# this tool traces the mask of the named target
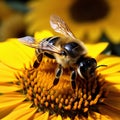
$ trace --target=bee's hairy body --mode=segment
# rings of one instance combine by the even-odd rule
[[[55,46],[57,48],[61,50],[61,51],[61,54],[53,53],[46,51],[48,52],[43,51],[46,56],[53,58],[55,58],[58,64],[59,64],[64,68],[71,67],[75,66],[76,63],[80,57],[86,54],[86,51],[83,50],[85,49],[78,44],[80,44],[78,40],[74,40],[69,38],[55,37],[50,37],[45,39],[41,42],[45,43],[43,42],[46,41],[50,44]],[[42,52],[39,48],[37,49],[36,50],[37,55],[39,55],[41,51]],[[62,52],[66,52],[64,53],[62,53]],[[73,49],[70,48],[72,47]],[[76,50],[74,50],[75,48]],[[77,50],[77,52],[75,51]]]
[[[82,79],[87,79],[95,74],[95,71],[97,67],[97,63],[95,59],[87,56],[86,57],[87,51],[86,47],[83,42],[77,39],[71,31],[65,22],[58,16],[53,15],[50,19],[50,24],[51,26],[54,30],[55,31],[63,35],[64,35],[64,37],[60,37],[54,36],[47,38],[43,39],[42,41],[37,43],[33,37],[28,36],[20,39],[20,42],[30,47],[35,48],[37,60],[34,62],[33,67],[36,68],[40,65],[41,62],[44,55],[50,58],[55,59],[58,64],[58,66],[55,73],[55,78],[53,82],[53,86],[50,86],[52,87],[48,89],[50,89],[56,85],[58,84],[60,77],[61,76],[63,72],[63,68],[70,68],[71,71],[70,78],[71,85],[73,90],[75,91],[76,87],[76,81],[78,74],[81,80]]]

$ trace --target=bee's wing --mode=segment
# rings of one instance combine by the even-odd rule
[[[19,38],[19,41],[23,44],[33,48],[39,49],[43,51],[54,53],[60,54],[61,52],[61,50],[55,46],[51,44],[47,41],[45,40],[39,43],[36,43],[35,39],[33,38],[35,37],[27,36],[25,37]]]
[[[67,24],[63,21],[65,20],[62,20],[59,16],[53,15],[50,17],[50,24],[53,29],[57,32],[61,34],[67,36],[65,37],[69,37],[73,39],[78,41],[80,45],[84,50],[84,53],[87,53],[87,51],[86,47],[82,41],[76,39],[76,38],[72,32],[71,31]]]
[[[42,42],[41,41],[40,46],[42,51],[48,51],[46,52],[54,53],[61,54],[61,49],[51,44],[47,41],[46,40]]]
[[[36,42],[34,38],[35,37],[27,36],[25,37],[19,38],[19,41],[23,44],[33,48],[39,48],[39,44],[37,43]]]
[[[59,16],[53,15],[50,17],[50,24],[53,29],[57,32],[61,34],[67,36],[65,37],[70,37],[74,39],[75,39],[75,38],[74,34],[73,34],[68,26],[64,21],[65,20],[62,20]]]

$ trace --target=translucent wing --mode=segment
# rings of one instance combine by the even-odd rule
[[[70,37],[74,39],[75,39],[75,37],[73,33],[71,31],[68,26],[64,21],[65,20],[62,20],[59,16],[53,15],[50,17],[50,24],[53,29],[57,32],[61,34],[67,36],[65,37]]]
[[[63,21],[65,20],[62,20],[59,16],[53,15],[50,17],[50,24],[53,29],[57,32],[67,37],[70,37],[77,41],[78,41],[78,42],[83,49],[84,49],[84,52],[86,55],[87,51],[86,47],[82,41],[76,39],[76,38],[72,32],[71,31],[67,24]]]
[[[45,40],[41,42],[40,45],[41,50],[44,51],[48,52],[53,53],[61,54],[61,49],[49,43],[49,42]]]
[[[28,47],[39,48],[39,44],[35,42],[35,41],[34,37],[28,36],[20,38],[19,37],[19,41],[25,45],[30,46]]]
[[[46,40],[46,39],[40,42],[41,43],[36,43],[35,39],[33,38],[35,37],[27,36],[25,37],[19,38],[19,41],[25,45],[26,45],[33,48],[39,49],[43,52],[46,52],[44,51],[48,52],[60,54],[61,52],[61,50],[55,46],[51,44],[47,41]]]

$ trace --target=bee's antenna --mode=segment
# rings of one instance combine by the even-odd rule
[[[96,66],[96,69],[100,67],[107,67],[107,65],[100,65]]]

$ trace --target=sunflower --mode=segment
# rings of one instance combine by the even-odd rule
[[[95,41],[94,42],[99,40],[103,32],[107,35],[107,37],[115,43],[116,43],[120,42],[120,17],[119,10],[120,12],[120,2],[119,0],[115,1],[111,0],[65,0],[64,2],[60,0],[40,0],[32,1],[31,1],[28,6],[29,6],[30,10],[26,18],[26,22],[28,26],[28,30],[27,30],[29,34],[33,34],[36,31],[44,29],[45,25],[49,30],[49,25],[48,21],[51,14],[56,14],[58,15],[66,21],[68,22],[68,24],[73,31],[75,31],[75,35],[79,37],[81,39],[89,40],[91,42]]]
[[[0,3],[0,9],[1,7],[0,14],[0,22],[7,19],[8,18],[16,12],[14,11],[6,4],[5,0],[1,0]]]
[[[7,39],[8,38],[19,37],[25,35],[25,27],[24,18],[23,20],[24,16],[23,13],[19,11],[14,9],[15,8],[10,7],[10,5],[8,4],[10,1],[1,0],[0,3],[0,9],[1,7],[0,14],[0,32],[1,30],[0,35],[0,41],[3,41]],[[12,5],[15,6],[15,5],[16,4]],[[18,5],[17,7],[19,8]]]
[[[24,19],[23,21],[24,15],[20,13],[15,13],[17,14],[11,15],[11,17],[10,17],[6,20],[2,22],[0,29],[1,33],[0,31],[0,40],[3,41],[7,39],[7,38],[20,37],[24,35],[25,35],[25,28],[26,30],[25,26]]]
[[[107,67],[98,67],[94,75],[94,76],[84,80],[79,77],[76,80],[78,87],[76,90],[76,97],[74,96],[74,92],[71,87],[70,80],[70,71],[66,69],[64,70],[63,74],[60,79],[59,83],[55,86],[53,88],[49,89],[53,83],[55,75],[55,71],[57,64],[55,60],[44,57],[39,67],[35,69],[32,66],[35,60],[34,49],[23,45],[16,39],[10,39],[3,43],[0,43],[0,76],[0,119],[4,120],[8,120],[12,119],[17,120],[27,120],[25,119],[34,120],[63,120],[80,119],[87,120],[85,119],[94,120],[100,119],[107,120],[119,120],[120,116],[119,112],[120,110],[120,83],[119,79],[120,75],[119,71],[120,71],[120,57],[110,56],[99,54],[107,47],[107,43],[90,44],[86,44],[88,51],[88,55],[96,59],[98,65],[107,65]],[[35,35],[35,39],[41,39],[54,35],[48,31],[44,31],[42,32],[37,32]]]

